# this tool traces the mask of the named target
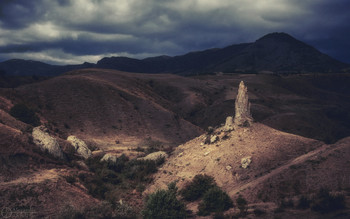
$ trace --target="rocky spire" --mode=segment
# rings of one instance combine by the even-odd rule
[[[250,112],[250,104],[248,98],[247,87],[245,86],[243,81],[241,81],[239,85],[239,87],[237,97],[235,103],[235,113],[234,122],[235,126],[249,126],[253,120],[253,119]]]

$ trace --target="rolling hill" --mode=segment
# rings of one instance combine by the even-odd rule
[[[349,148],[350,122],[350,75],[346,73],[338,74],[292,74],[288,75],[246,74],[205,75],[186,77],[173,74],[153,74],[131,73],[107,69],[91,68],[71,71],[56,77],[11,88],[0,88],[0,193],[4,201],[0,202],[0,208],[12,209],[16,207],[32,210],[37,217],[53,217],[57,215],[76,214],[80,212],[89,218],[90,213],[116,212],[106,200],[112,201],[115,207],[122,203],[138,212],[142,210],[142,191],[151,192],[157,187],[162,187],[176,179],[180,188],[196,174],[205,173],[213,176],[218,184],[234,199],[238,193],[244,195],[249,204],[250,217],[255,208],[263,209],[266,214],[254,218],[293,218],[308,215],[308,218],[332,218],[337,212],[324,216],[309,209],[301,210],[291,207],[278,210],[286,200],[296,205],[302,194],[312,199],[321,186],[325,186],[337,194],[343,194],[347,204],[349,199]],[[144,150],[151,147],[167,151],[170,156],[153,176],[154,180],[145,179],[137,184],[132,180],[124,181],[127,176],[100,162],[101,156],[111,153],[121,159],[123,154],[132,158],[145,156]],[[16,120],[10,113],[10,108],[22,102],[35,111],[51,136],[57,139],[68,159],[59,160],[42,151],[33,143],[32,126]],[[242,128],[226,133],[219,130],[227,116],[233,115],[238,83],[243,80],[248,87],[251,109],[255,123],[249,128]],[[78,156],[66,140],[68,135],[74,135],[85,141],[92,150],[92,158],[85,160]],[[216,127],[214,132],[220,137],[214,144],[202,144],[209,126]],[[240,167],[241,158],[251,155],[252,163],[246,170]],[[186,203],[193,212],[197,211],[198,203]],[[350,212],[346,209],[341,212],[340,218],[347,218]],[[139,166],[133,166],[126,173],[138,171]],[[93,171],[99,165],[103,166],[102,171]],[[232,209],[227,213],[234,214],[237,210]],[[130,160],[134,164],[141,161]]]
[[[336,60],[320,52],[316,49],[300,41],[285,33],[272,33],[264,36],[252,43],[245,43],[236,45],[232,45],[224,48],[217,48],[201,51],[191,52],[187,54],[172,57],[166,56],[153,57],[142,59],[136,59],[125,57],[106,57],[100,60],[96,64],[86,63],[79,65],[55,66],[39,62],[23,60],[10,60],[0,63],[0,70],[1,74],[16,76],[17,75],[26,75],[49,76],[57,75],[71,70],[85,68],[96,68],[111,69],[129,72],[150,73],[169,73],[187,75],[202,74],[218,72],[259,73],[303,73],[318,72],[324,73],[349,71],[349,65]]]

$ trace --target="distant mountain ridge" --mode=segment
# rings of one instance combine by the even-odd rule
[[[0,74],[13,75],[37,75],[54,76],[72,70],[84,68],[97,68],[112,69],[129,72],[154,73],[195,74],[199,74],[217,72],[260,73],[265,72],[274,73],[301,73],[320,72],[320,73],[349,71],[350,65],[336,60],[312,47],[300,41],[285,33],[270,33],[252,43],[246,43],[234,45],[219,49],[218,48],[201,51],[187,53],[187,54],[173,57],[167,56],[161,56],[142,59],[136,59],[125,57],[106,57],[100,60],[96,64],[86,63],[79,65],[69,65],[63,66],[51,65],[36,61],[18,60],[10,60],[0,63]]]

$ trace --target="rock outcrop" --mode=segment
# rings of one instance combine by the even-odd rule
[[[164,158],[164,159],[168,158],[168,156],[166,152],[162,151],[157,151],[159,152],[155,152],[147,155],[147,156],[139,159],[144,160],[151,160],[156,161],[156,160]]]
[[[115,164],[117,159],[117,156],[111,153],[107,153],[101,158],[100,162],[105,162],[113,164]]]
[[[241,159],[241,167],[244,169],[248,168],[252,161],[251,158],[251,156],[248,156]]]
[[[41,148],[41,150],[46,151],[55,157],[61,159],[65,158],[64,157],[62,150],[60,146],[55,138],[50,136],[47,132],[47,130],[45,127],[41,126],[37,127],[35,127],[32,132],[33,141],[35,144]]]
[[[245,86],[243,81],[241,81],[239,85],[239,87],[237,97],[235,103],[235,110],[234,125],[237,126],[250,126],[250,125],[253,121],[253,119],[250,112],[250,104],[248,98],[247,87]]]
[[[210,138],[210,144],[211,144],[215,143],[218,139],[218,136],[216,135],[212,135]]]
[[[234,125],[233,118],[232,116],[228,116],[226,119],[225,125],[223,129],[223,131],[228,131],[226,132],[234,130]]]
[[[85,142],[75,136],[71,135],[73,136],[69,136],[67,139],[75,149],[77,153],[86,159],[88,159],[92,155],[91,151],[88,147]]]

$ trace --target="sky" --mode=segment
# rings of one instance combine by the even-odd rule
[[[47,63],[63,65],[90,62],[95,63],[103,57],[124,56],[135,58],[142,58],[163,55],[175,56],[190,52],[212,48],[221,48],[229,45],[249,42],[253,42],[259,38],[271,32],[285,32],[300,40],[313,46],[322,52],[344,62],[350,63],[350,0],[344,0],[0,0],[0,61],[16,58],[42,61]]]

